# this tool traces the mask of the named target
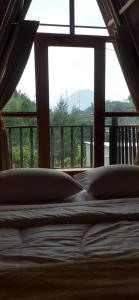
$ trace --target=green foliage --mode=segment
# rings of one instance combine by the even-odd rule
[[[36,106],[35,102],[31,101],[26,94],[21,93],[20,90],[18,93],[15,89],[15,91],[9,101],[4,108],[3,111],[8,112],[32,112],[36,111]],[[5,117],[5,125],[8,126],[12,126],[31,125],[35,125],[36,123],[36,119],[34,118],[21,118]]]
[[[18,112],[27,112],[36,111],[36,106],[35,102],[31,101],[27,95],[23,93],[21,93],[21,91],[18,92],[15,90],[12,96],[4,108],[4,112],[5,111],[13,112],[11,111]]]
[[[92,117],[90,114],[89,119],[85,114],[85,118],[83,115],[83,111],[82,113],[78,108],[74,107],[73,108],[70,114],[68,111],[68,107],[67,104],[62,97],[60,99],[55,108],[50,114],[51,125],[56,126],[54,129],[53,136],[53,143],[54,147],[50,150],[54,150],[53,157],[54,155],[54,166],[58,168],[59,167],[61,167],[61,145],[63,145],[63,149],[64,165],[65,168],[71,167],[71,158],[73,155],[73,162],[75,167],[79,167],[80,165],[81,159],[81,126],[84,125],[88,125],[92,124]],[[90,140],[90,128],[85,128],[83,134],[83,139],[82,143],[85,140]],[[71,126],[77,126],[73,128],[73,134],[71,138]],[[72,146],[73,144],[73,148],[72,150]],[[73,153],[70,152],[73,151]]]
[[[27,95],[22,93],[15,90],[11,98],[7,104],[4,108],[4,111],[9,112],[31,112],[36,111],[36,106],[35,102],[31,101]],[[12,157],[13,167],[20,167],[20,132],[18,128],[13,128],[11,132],[12,146]],[[23,153],[23,166],[28,168],[31,164],[30,151],[30,133],[29,129],[24,128],[22,131]],[[5,123],[6,127],[21,126],[29,126],[36,125],[36,118],[27,118],[9,117],[5,117]],[[33,139],[34,147],[33,151],[34,165],[35,167],[37,164],[37,153],[38,151],[36,146],[37,136],[36,130],[33,129]],[[7,132],[8,134],[8,130],[7,128]]]
[[[20,153],[19,146],[13,146],[12,149],[12,160],[13,168],[17,168],[20,167]],[[23,167],[29,167],[31,164],[30,152],[30,148],[29,145],[24,145],[23,148]],[[33,166],[36,167],[37,167],[37,149],[34,149],[33,152]]]
[[[55,106],[54,112],[53,110],[50,114],[51,116],[50,121],[51,119],[51,125],[57,125],[57,126],[61,125],[65,125],[69,124],[69,120],[68,107],[66,103],[62,97],[61,97],[58,102],[56,108]]]

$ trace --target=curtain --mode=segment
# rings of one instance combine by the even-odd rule
[[[32,46],[33,42],[39,23],[36,21],[21,21],[19,25],[15,28],[12,38],[11,43],[8,45],[2,60],[0,63],[0,109],[1,111],[12,95],[19,81],[24,69],[28,59]],[[0,161],[0,170],[6,169],[11,167],[9,157],[7,146],[6,138],[6,134],[4,126],[2,121],[0,118],[0,156],[1,154]]]
[[[9,155],[8,144],[7,139],[6,132],[3,120],[1,116],[1,113],[0,115],[0,170],[3,170],[11,168],[11,163]]]
[[[25,17],[28,9],[31,2],[31,0],[0,0],[0,60],[2,59],[3,61],[3,54],[7,48],[7,45],[9,45],[13,39],[13,33],[15,30],[14,23],[18,23],[23,20],[24,20]]]
[[[118,41],[113,44],[119,61],[124,75],[125,79],[133,100],[136,110],[139,110],[139,35],[138,26],[139,20],[137,12],[139,11],[139,1],[134,1],[134,5],[130,7],[122,14],[119,14],[118,11],[120,4],[124,4],[124,1],[119,1],[97,0],[97,2],[101,11],[110,35],[115,35]],[[115,19],[114,15],[114,10],[118,19],[119,25],[114,22],[109,23],[110,20]],[[114,8],[113,12],[111,9],[112,4]]]
[[[130,92],[135,106],[136,110],[139,110],[139,58],[133,46],[133,45],[129,31],[126,27],[122,26],[117,29],[117,34],[116,32],[118,42],[114,45],[115,47],[116,52],[125,78]]]
[[[24,69],[28,59],[32,46],[35,34],[38,27],[38,22],[32,21],[22,21],[20,24],[19,29],[17,32],[16,36],[14,37],[14,41],[13,43],[8,50],[8,54],[5,55],[6,64],[3,71],[2,78],[0,84],[0,110],[3,108],[13,93],[19,81]],[[8,58],[6,57],[9,56]]]

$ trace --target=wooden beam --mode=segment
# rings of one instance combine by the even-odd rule
[[[7,117],[23,117],[32,118],[37,117],[37,112],[11,112],[3,111],[1,112],[2,116]]]
[[[37,118],[38,128],[38,166],[41,167],[45,168],[45,167],[49,168],[50,166],[50,132],[49,111],[49,86],[48,65],[48,49],[43,42],[44,41],[38,43],[36,39],[35,44],[35,64],[36,86],[36,100],[38,119]]]
[[[114,22],[116,26],[120,26],[120,23],[119,16],[118,16],[116,11],[115,8],[116,4],[115,6],[114,4],[111,0],[107,0],[109,8],[113,17]]]
[[[119,15],[123,14],[135,1],[136,0],[128,0],[121,8],[119,11]]]
[[[112,19],[114,18],[110,19],[107,25],[109,27],[114,24],[114,19]]]
[[[89,36],[85,35],[85,36],[80,35],[76,35],[72,36],[68,34],[57,34],[47,33],[49,34],[43,33],[37,33],[35,39],[37,41],[44,42],[45,45],[52,46],[79,47],[89,47],[93,48],[98,45],[98,43],[102,42],[113,43],[111,42],[116,42],[117,40],[115,36]]]
[[[137,0],[128,0],[121,8],[119,11],[119,15],[122,15],[133,3]],[[108,27],[109,27],[114,23],[114,19],[112,19],[114,18],[110,19],[108,23]]]
[[[139,116],[139,111],[129,111],[125,112],[105,112],[105,117],[134,117]]]
[[[105,116],[105,43],[100,43],[96,48],[95,46],[94,67],[94,167],[98,167],[104,165],[104,136]]]

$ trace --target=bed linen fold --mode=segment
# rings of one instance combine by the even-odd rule
[[[139,221],[139,198],[131,198],[127,199],[123,199],[101,200],[97,200],[81,202],[69,203],[46,204],[22,205],[0,205],[0,227],[11,227],[11,225],[15,227],[21,227],[36,226],[45,224],[65,224],[76,223],[80,224],[85,223],[85,224],[90,223],[126,220],[135,220]]]

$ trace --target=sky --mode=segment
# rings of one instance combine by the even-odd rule
[[[50,47],[49,50],[49,80],[50,102],[50,106],[55,106],[61,96],[65,98],[69,96],[77,90],[85,89],[94,90],[94,53],[93,49],[84,48]],[[28,12],[26,19],[38,20],[42,23],[69,24],[68,0],[32,0],[32,3]],[[125,100],[130,95],[114,50],[112,44],[106,44],[106,100]],[[97,26],[105,26],[104,22],[98,7],[96,0],[75,0],[75,21],[76,25]],[[35,81],[34,58],[34,48],[32,48],[31,54],[28,62],[21,79],[16,89],[21,91],[29,96],[31,100],[35,100]],[[107,31],[103,29],[99,30],[93,29],[76,29],[76,34],[87,34],[108,35]],[[55,30],[55,32],[68,33],[68,28],[57,28],[40,26],[38,32],[51,32]]]

